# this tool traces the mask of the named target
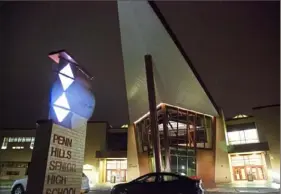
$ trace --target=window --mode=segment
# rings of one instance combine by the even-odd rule
[[[16,150],[23,149],[25,148],[22,146],[13,146],[12,149],[18,149]]]
[[[245,144],[254,143],[258,143],[259,141],[258,135],[257,133],[257,129],[249,129],[245,130],[239,131],[228,132],[228,141],[230,145]]]
[[[143,183],[147,183],[156,182],[156,175],[148,175],[141,177],[135,180],[135,182]]]
[[[127,169],[127,161],[125,160],[123,161],[121,161],[121,169]]]
[[[14,138],[10,137],[9,140],[9,142],[14,142]]]
[[[249,116],[242,114],[240,114],[235,116],[234,115],[233,119],[246,118]]]
[[[26,137],[26,142],[31,142],[31,137]]]
[[[179,179],[179,177],[171,175],[163,175],[163,181],[165,182],[174,181]]]
[[[254,165],[263,165],[262,158],[261,154],[253,154],[249,155],[245,155],[231,156],[231,162],[232,166],[237,166]]]
[[[8,138],[6,137],[4,137],[3,142],[1,148],[2,149],[7,149],[8,142]]]
[[[35,138],[33,137],[31,138],[30,149],[33,149],[34,147]]]
[[[117,169],[116,161],[107,161],[106,163],[107,169]]]
[[[108,139],[107,144],[108,149],[113,151],[116,150],[125,150],[123,151],[127,150],[127,132],[125,133],[108,133],[107,136]]]
[[[6,175],[10,175],[10,176],[14,175],[15,176],[20,174],[20,172],[18,171],[8,171],[7,170]]]
[[[106,168],[109,169],[115,169],[113,170],[118,169],[125,169],[126,171],[127,167],[127,160],[107,160],[106,163]]]
[[[1,149],[7,149],[8,145],[8,143],[13,143],[13,145],[16,143],[17,143],[15,147],[14,145],[12,148],[13,149],[23,149],[24,147],[24,145],[22,144],[30,142],[30,149],[33,149],[34,145],[35,137],[4,137]]]

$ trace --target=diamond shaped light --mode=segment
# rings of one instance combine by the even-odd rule
[[[58,121],[61,122],[63,121],[65,117],[69,114],[69,110],[64,109],[59,107],[54,106],[53,108],[57,117]]]
[[[63,75],[64,74],[59,74],[59,77],[63,87],[64,91],[66,91],[66,90],[74,81],[74,80],[70,78]]]
[[[61,69],[60,73],[72,78],[74,78],[74,76],[70,66],[70,64],[68,64],[62,69]]]
[[[63,92],[61,96],[55,101],[54,105],[62,107],[67,109],[71,109],[70,108],[68,101],[66,97],[65,92]]]

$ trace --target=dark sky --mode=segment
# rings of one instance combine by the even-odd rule
[[[280,37],[279,2],[242,2],[157,2],[166,19],[180,40],[185,50],[217,104],[223,108],[227,118],[239,113],[250,114],[252,107],[279,103],[280,95],[280,76],[279,49]],[[33,5],[21,12],[23,5],[17,5],[12,14],[8,12],[5,4],[0,11],[1,15],[9,16],[9,20],[1,18],[0,28],[2,49],[1,54],[1,127],[32,127],[31,125],[41,114],[41,107],[34,105],[47,99],[46,92],[39,93],[40,89],[46,91],[49,83],[43,80],[48,79],[44,73],[48,70],[49,61],[45,55],[52,49],[58,48],[58,43],[53,41],[60,35],[53,34],[49,37],[53,30],[62,31],[55,16],[49,15],[49,11],[37,13],[36,20],[31,14]],[[96,120],[108,120],[112,125],[124,123],[128,115],[121,115],[122,110],[127,108],[124,100],[124,88],[116,90],[110,84],[124,81],[117,67],[122,66],[121,51],[116,51],[120,41],[118,31],[113,30],[118,24],[117,19],[109,20],[117,16],[111,1],[110,12],[103,11],[109,2],[91,8],[89,1],[86,10],[80,13],[75,12],[84,6],[79,2],[71,3],[72,14],[59,15],[58,6],[53,6],[48,2],[41,6],[46,6],[57,13],[61,22],[66,21],[68,33],[58,39],[62,43],[71,37],[75,37],[75,44],[81,44],[86,49],[92,49],[91,45],[84,45],[90,41],[100,45],[99,52],[87,53],[87,57],[100,66],[89,67],[96,77],[95,84],[96,90],[100,92],[97,95],[98,104],[95,114]],[[78,27],[74,29],[75,24],[82,28],[86,23],[100,25],[90,30],[92,39],[87,41],[87,37],[77,37]],[[76,59],[83,64],[87,64],[86,58],[83,62],[84,53],[80,50],[76,50],[69,45],[69,50],[75,53]],[[94,14],[98,13],[86,21],[81,22],[77,19],[71,23],[67,20],[77,14],[76,18],[81,15]],[[104,35],[103,29],[105,29],[111,43],[106,44],[94,36],[95,32]],[[114,63],[117,71],[108,72],[108,67]],[[34,64],[24,61],[32,54]],[[11,56],[14,49],[18,52],[27,54]],[[107,20],[103,23],[99,23],[98,18],[102,16]],[[20,56],[23,60],[22,64],[18,62]],[[32,22],[28,23],[22,22],[21,18],[25,18],[25,22]],[[27,32],[21,35],[18,31]],[[47,43],[51,45],[39,47]],[[38,69],[39,63],[44,65]],[[101,72],[98,76],[93,72]],[[6,58],[6,52],[11,53]],[[26,100],[16,100],[22,97]],[[36,25],[42,26],[37,30]],[[15,28],[18,24],[20,29]],[[107,54],[112,53],[110,58]],[[38,70],[40,75],[35,74]],[[123,93],[117,94],[119,90]],[[57,24],[51,20],[56,20]],[[22,45],[17,46],[18,42]]]
[[[241,113],[251,114],[251,107],[273,104],[279,104],[280,98],[280,10],[279,2],[244,2],[240,1],[236,2],[226,2],[218,1],[216,2],[165,2],[157,3],[165,16],[167,20],[181,42],[184,48],[217,104],[223,108],[226,116],[230,117],[236,114]]]

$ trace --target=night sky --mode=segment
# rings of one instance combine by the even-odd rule
[[[275,104],[279,104],[280,98],[280,10],[279,2],[225,2],[219,1],[217,2],[185,2],[171,3],[167,2],[157,3],[165,16],[167,20],[181,42],[186,52],[193,63],[214,99],[217,104],[224,109],[226,116],[231,117],[240,113],[251,114],[251,107]]]
[[[280,46],[280,8],[279,1],[273,2],[223,2],[157,2],[157,4],[187,53],[218,106],[222,107],[227,117],[231,117],[239,113],[251,114],[251,107],[273,104],[279,104],[280,96]],[[57,18],[47,14],[39,13],[37,22],[31,14],[27,15],[26,11],[33,11],[31,7],[26,6],[24,11],[16,13],[19,9],[24,9],[22,5],[17,4],[13,13],[9,13],[13,6],[0,6],[0,19],[1,99],[1,128],[20,127],[24,128],[33,127],[33,123],[41,116],[42,107],[31,102],[45,102],[48,97],[46,91],[39,93],[42,88],[48,88],[48,82],[43,81],[46,77],[43,72],[48,70],[47,66],[50,62],[46,56],[50,48],[56,48],[60,46],[50,42],[57,37],[53,34],[51,38],[46,35],[52,33],[53,22],[48,20]],[[122,70],[112,70],[116,73],[96,75],[97,98],[99,102],[95,114],[95,120],[107,120],[113,125],[123,124],[128,117],[122,114],[122,109],[127,109],[124,93],[124,89],[104,88],[120,79],[122,82]],[[109,64],[113,63],[117,66],[122,66],[121,51],[115,52],[120,43],[119,32],[111,29],[119,25],[116,18],[113,22],[109,19],[117,16],[112,2],[100,2],[101,6],[96,6],[92,12],[89,4],[98,2],[86,2],[87,10],[82,9],[85,3],[67,3],[63,4],[71,4],[76,11],[60,20],[68,19],[74,14],[83,14],[97,11],[107,19],[104,24],[98,23],[100,29],[106,28],[112,42],[107,44],[99,42],[99,38],[92,38],[101,45],[100,53],[86,55],[99,64]],[[27,33],[22,35],[18,35],[15,22],[19,23],[21,31],[29,30],[33,33],[39,33],[51,46],[41,48],[33,39],[38,38]],[[38,68],[38,63],[17,62],[19,57],[24,61],[29,59],[27,55],[34,55],[34,61],[38,62],[43,59],[44,68]],[[39,20],[43,18],[46,24],[41,32],[35,28],[30,29],[32,25],[42,25]],[[93,72],[99,70],[104,73],[108,66],[87,67]],[[80,52],[70,48],[77,56],[77,61],[86,64]],[[87,22],[92,23],[98,20],[94,17],[92,21],[75,21],[70,25],[82,25]],[[21,23],[21,16],[26,18],[34,23]],[[99,11],[110,4],[109,12]],[[54,6],[50,5],[51,1],[43,4],[55,10]],[[75,41],[79,46],[79,41],[87,41],[80,37]],[[100,30],[94,29],[90,32],[102,34]],[[17,40],[21,43],[13,55],[14,50],[17,45]],[[18,100],[18,98],[25,98],[26,100]],[[87,45],[84,49],[91,48]],[[18,55],[17,51],[24,54]],[[9,88],[15,85],[14,89]],[[28,113],[25,112],[28,106]],[[108,53],[112,54],[109,58]],[[102,87],[99,83],[103,83]]]

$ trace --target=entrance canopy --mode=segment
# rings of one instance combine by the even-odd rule
[[[187,57],[176,38],[165,22],[160,13],[154,5],[145,1],[118,1],[118,7],[121,36],[122,49],[123,55],[125,74],[127,95],[129,108],[130,122],[133,122],[143,115],[149,110],[144,60],[144,55],[151,54],[154,66],[154,74],[156,90],[156,101],[158,105],[162,102],[214,116],[219,115],[216,107],[211,98]]]

